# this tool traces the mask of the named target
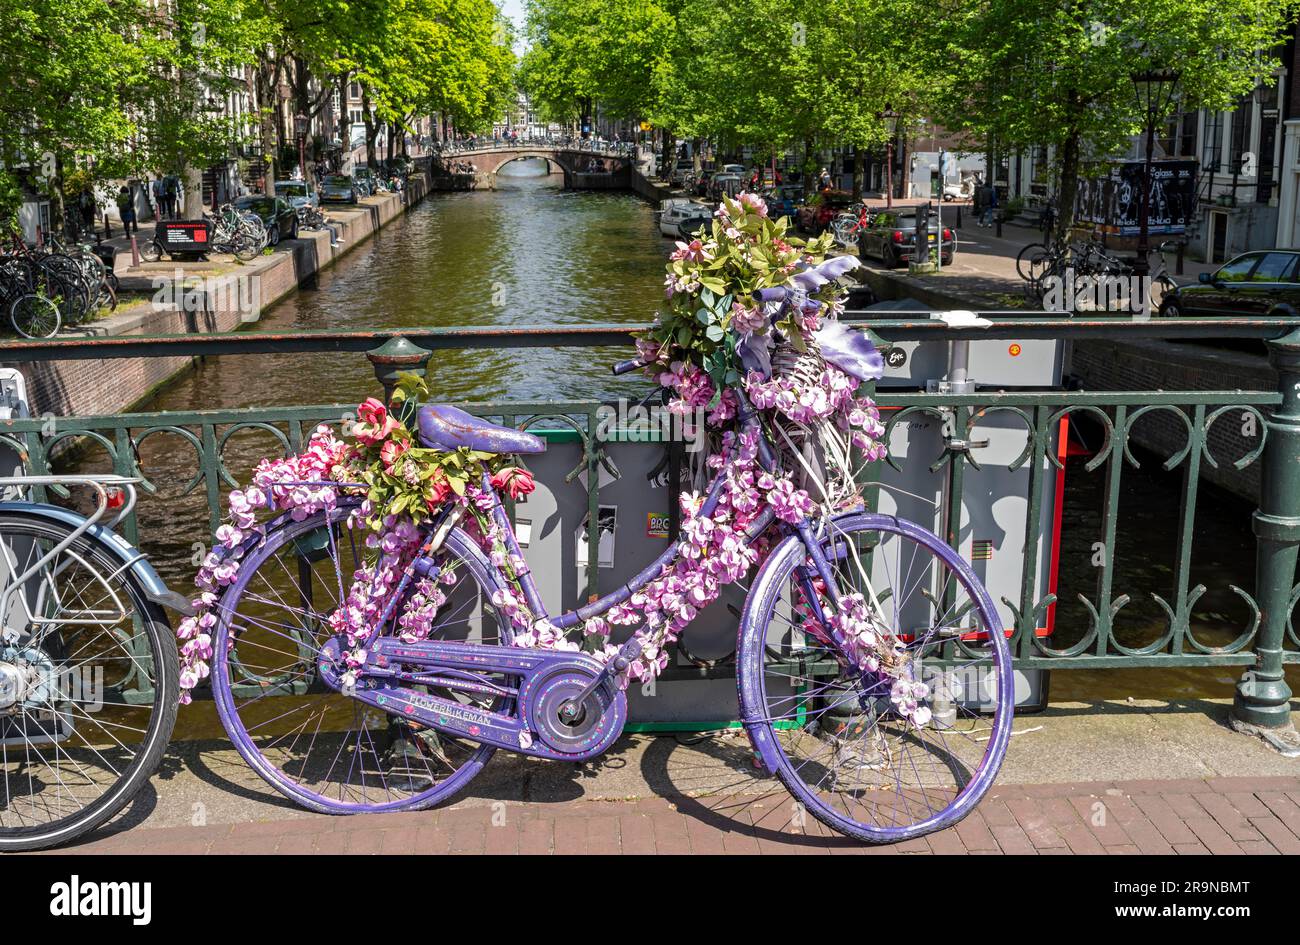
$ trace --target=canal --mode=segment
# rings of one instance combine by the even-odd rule
[[[371,329],[474,324],[508,326],[598,322],[645,323],[662,299],[662,271],[670,243],[660,236],[650,205],[629,194],[568,192],[558,178],[518,163],[500,175],[497,191],[434,195],[265,314],[252,330]],[[170,385],[140,409],[165,411],[303,404],[353,403],[377,391],[369,362],[355,354],[288,354],[210,358]],[[608,363],[627,354],[616,349],[440,351],[430,365],[430,383],[440,398],[451,400],[586,399],[616,396],[632,388],[609,376]],[[1115,578],[1116,591],[1133,597],[1118,619],[1120,641],[1130,646],[1160,637],[1164,615],[1151,592],[1172,600],[1180,472],[1164,473],[1149,455],[1140,470],[1126,470]],[[1192,624],[1199,639],[1216,645],[1230,641],[1249,620],[1249,611],[1228,585],[1253,589],[1254,544],[1247,505],[1205,483],[1201,503],[1216,514],[1201,514],[1191,581],[1210,588],[1196,605]],[[161,434],[141,444],[142,465],[159,491],[141,504],[141,535],[171,586],[187,590],[208,527],[202,488],[183,494],[195,471],[194,453],[179,437]],[[1105,468],[1088,474],[1080,457],[1069,462],[1060,556],[1061,601],[1053,644],[1061,648],[1080,638],[1089,624],[1078,592],[1094,596]],[[1058,671],[1051,678],[1052,701],[1156,698],[1176,701],[1230,696],[1238,670],[1213,669]],[[231,472],[242,480],[258,458],[281,449],[269,435],[252,429],[232,439],[224,454]]]

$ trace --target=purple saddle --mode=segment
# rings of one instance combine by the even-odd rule
[[[546,451],[546,442],[532,434],[492,423],[449,405],[430,404],[420,408],[418,414],[419,437],[423,446],[448,452],[464,447],[479,451],[506,454],[536,454]]]

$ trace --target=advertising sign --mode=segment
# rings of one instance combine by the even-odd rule
[[[210,251],[210,236],[208,223],[204,220],[161,221],[157,224],[155,238],[164,252],[171,256],[204,254]]]
[[[1080,223],[1091,224],[1108,233],[1129,236],[1139,234],[1145,164],[1141,161],[1126,161],[1111,165],[1108,173],[1098,177],[1080,178],[1076,198],[1076,220]],[[1195,214],[1197,165],[1196,160],[1166,160],[1152,162],[1150,200],[1147,220],[1149,234],[1183,234]]]

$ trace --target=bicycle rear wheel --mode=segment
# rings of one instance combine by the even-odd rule
[[[824,599],[801,539],[788,537],[771,555],[748,598],[742,620],[739,678],[742,719],[760,754],[807,812],[837,831],[875,844],[902,841],[951,826],[972,810],[996,779],[1010,734],[1014,699],[1011,659],[999,616],[970,566],[933,534],[907,521],[864,512],[830,523],[823,544],[841,594],[861,594],[879,640],[880,671],[856,673],[846,670],[808,606],[810,593]],[[914,708],[895,691],[898,678],[929,686],[928,692],[912,694]]]
[[[106,822],[126,805],[157,768],[174,726],[178,695],[178,657],[175,639],[163,611],[149,599],[118,558],[85,534],[55,556],[15,590],[0,620],[9,642],[0,642],[0,737],[0,850],[29,850],[69,842]],[[0,591],[7,588],[70,535],[72,526],[20,513],[0,516]]]

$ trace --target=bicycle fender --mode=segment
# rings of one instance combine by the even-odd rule
[[[93,524],[84,534],[88,539],[95,541],[129,571],[140,586],[146,599],[185,616],[192,616],[195,612],[189,600],[178,592],[170,590],[141,551],[117,533],[102,524]],[[75,511],[48,504],[21,502],[0,502],[0,516],[7,514],[20,514],[75,528],[80,526],[86,519]]]

